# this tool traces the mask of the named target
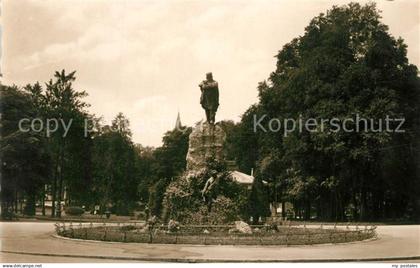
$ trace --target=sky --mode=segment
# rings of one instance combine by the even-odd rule
[[[228,1],[206,0],[187,1],[81,0],[39,0],[35,1],[17,0],[1,0],[2,45],[1,66],[3,84],[23,86],[29,83],[49,81],[56,70],[77,71],[74,86],[77,90],[85,90],[89,95],[85,100],[91,104],[89,111],[104,118],[105,123],[109,123],[119,111],[129,118],[134,142],[147,146],[159,146],[166,131],[174,128],[178,110],[183,124],[192,126],[206,116],[199,103],[200,91],[198,85],[204,79],[207,72],[213,72],[214,79],[219,82],[220,104],[215,120],[231,120],[238,121],[249,106],[257,102],[257,84],[268,77],[275,68],[275,56],[283,45],[302,34],[311,19],[335,5],[343,5],[350,1],[330,0]],[[420,44],[420,0],[377,0],[377,6],[382,12],[382,21],[389,26],[391,35],[403,38],[408,46],[408,57],[410,62],[419,66]]]

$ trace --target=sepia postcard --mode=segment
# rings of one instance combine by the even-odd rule
[[[189,262],[197,266],[253,266],[257,264],[268,267],[368,267],[417,268],[420,262],[420,2],[416,0],[201,0],[1,0],[0,35],[0,262],[3,268],[86,267],[182,266]]]

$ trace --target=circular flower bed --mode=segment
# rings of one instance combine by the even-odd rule
[[[244,234],[235,229],[233,225],[219,225],[221,226],[199,225],[179,226],[170,230],[163,226],[152,228],[146,225],[127,225],[121,226],[115,225],[101,226],[83,225],[57,225],[57,233],[62,236],[79,239],[124,242],[149,243],[178,244],[224,245],[304,245],[328,243],[341,243],[364,240],[376,237],[375,227],[369,227],[360,228],[354,227],[350,228],[342,227],[337,228],[309,227],[281,226],[274,229],[269,226],[253,226],[251,234]]]

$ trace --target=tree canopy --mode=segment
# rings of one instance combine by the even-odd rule
[[[407,47],[401,38],[396,39],[389,34],[388,27],[381,22],[379,12],[374,3],[363,5],[352,3],[344,6],[336,6],[311,20],[303,35],[286,44],[278,53],[276,69],[270,75],[267,81],[259,85],[259,102],[246,112],[237,127],[236,157],[242,169],[257,167],[261,178],[273,181],[272,186],[282,201],[291,201],[299,212],[304,212],[307,219],[313,214],[325,219],[344,219],[350,209],[354,218],[369,219],[416,216],[411,210],[419,208],[418,192],[419,186],[418,145],[419,123],[419,83],[417,67],[409,63],[407,57]],[[395,133],[384,131],[361,131],[357,132],[333,131],[327,127],[324,131],[295,131],[288,135],[278,132],[253,131],[254,123],[253,116],[267,115],[265,122],[273,118],[284,119],[313,118],[317,120],[336,118],[340,121],[357,116],[377,120],[387,118],[405,118],[404,133]],[[353,127],[363,129],[365,123],[361,121],[357,127],[354,122]],[[369,122],[370,126],[378,128],[378,124]],[[278,197],[272,196],[272,201]]]

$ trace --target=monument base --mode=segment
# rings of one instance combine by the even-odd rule
[[[163,213],[162,218],[166,221],[173,220],[181,222],[183,224],[222,224],[231,223],[238,220],[241,209],[238,208],[243,207],[239,198],[242,189],[237,183],[232,180],[224,162],[224,154],[223,147],[226,135],[219,123],[213,124],[206,122],[200,121],[194,127],[189,137],[189,147],[186,159],[187,161],[187,167],[185,172],[167,187],[163,203]]]
[[[223,161],[224,157],[223,146],[226,136],[225,131],[221,128],[220,123],[210,124],[206,122],[201,121],[196,124],[191,133],[189,137],[189,147],[186,159],[187,161],[187,171],[197,171],[206,167],[207,160],[212,159],[218,161]]]

